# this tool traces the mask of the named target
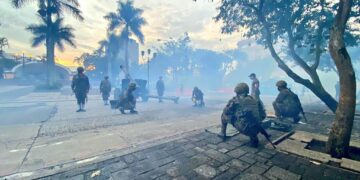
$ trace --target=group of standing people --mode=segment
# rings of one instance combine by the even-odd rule
[[[125,79],[129,80],[130,82],[127,87],[123,89],[119,96],[119,103],[117,106],[122,114],[125,114],[125,110],[130,110],[130,113],[137,113],[136,109],[136,97],[134,96],[134,92],[136,89],[136,83],[131,82],[131,78],[129,74],[125,72],[123,66],[120,66],[120,73],[118,78],[122,80]],[[79,108],[76,112],[85,112],[85,106],[87,99],[87,95],[90,89],[89,79],[84,73],[84,67],[77,67],[77,74],[73,76],[72,82],[71,84],[71,88],[74,93],[76,97]],[[103,101],[104,105],[109,105],[109,99],[112,88],[112,86],[108,76],[105,76],[103,80],[101,81],[99,90],[102,96]],[[163,98],[165,90],[165,85],[162,76],[160,76],[156,84],[156,88],[158,96],[159,102],[163,102]],[[121,86],[124,84],[120,83],[117,85]]]
[[[90,88],[90,84],[89,79],[84,73],[84,68],[82,67],[78,67],[77,70],[77,74],[73,76],[72,82],[71,84],[71,88],[76,97],[78,106],[78,110],[75,112],[85,112],[85,106],[87,99],[87,95],[89,92]],[[104,103],[104,105],[108,105],[109,101],[109,98],[112,87],[108,76],[105,76],[104,80],[101,81],[100,86],[100,93],[102,94],[102,98]]]

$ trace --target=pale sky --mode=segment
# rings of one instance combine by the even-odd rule
[[[188,32],[193,42],[193,46],[197,48],[205,48],[220,51],[233,48],[236,48],[236,44],[241,38],[241,34],[237,33],[230,35],[224,35],[220,33],[220,28],[221,24],[216,24],[212,18],[217,14],[216,7],[220,6],[218,0],[213,2],[206,0],[200,0],[196,2],[192,0],[135,0],[135,6],[144,10],[143,17],[147,20],[148,24],[142,28],[145,36],[145,44],[139,48],[142,49],[161,45],[156,39],[167,39],[170,37],[176,38],[180,36],[185,32]],[[56,55],[62,65],[72,65],[74,57],[78,56],[84,52],[91,52],[98,46],[97,42],[106,38],[107,21],[103,18],[107,13],[115,11],[117,7],[117,0],[79,0],[82,12],[85,19],[83,22],[79,22],[68,14],[65,14],[65,24],[70,25],[75,29],[75,40],[77,45],[76,49],[66,46],[65,52],[56,51]],[[30,3],[19,9],[14,9],[11,5],[10,0],[0,0],[0,21],[2,25],[0,28],[0,37],[6,36],[9,40],[10,48],[4,50],[13,53],[20,53],[24,52],[31,56],[36,56],[45,54],[45,47],[41,46],[33,49],[30,45],[32,34],[24,29],[29,25],[39,22],[35,12],[37,8],[36,3]]]

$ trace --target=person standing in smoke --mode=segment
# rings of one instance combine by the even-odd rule
[[[159,79],[156,84],[156,87],[159,100],[160,103],[163,102],[162,100],[164,93],[165,89],[165,85],[163,80],[161,75],[159,78]]]
[[[252,81],[251,90],[251,96],[255,99],[259,101],[260,101],[260,89],[259,91],[260,84],[258,79],[257,78],[255,73],[251,73],[249,76],[249,77]]]
[[[109,77],[107,76],[105,76],[104,80],[101,81],[100,86],[100,91],[102,95],[102,98],[104,102],[104,105],[108,105],[108,100],[110,95],[111,89],[111,84],[109,80]]]
[[[71,86],[72,90],[75,94],[79,108],[76,112],[85,112],[85,104],[87,97],[87,93],[89,92],[90,86],[89,80],[87,76],[84,73],[84,68],[82,67],[78,67],[77,70],[77,74],[73,76],[72,82]]]

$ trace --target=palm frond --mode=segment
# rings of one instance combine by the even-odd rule
[[[85,20],[84,19],[83,15],[82,17],[82,13],[81,10],[78,8],[79,6],[78,2],[77,4],[71,4],[63,2],[60,3],[61,7],[60,9],[64,9],[66,11],[70,13],[77,19],[81,21]]]
[[[141,30],[141,27],[139,26],[134,26],[136,27],[131,27],[131,30],[133,33],[137,38],[140,42],[142,44],[144,44],[145,39],[143,34]]]
[[[24,6],[22,5],[26,5],[24,4],[34,1],[38,1],[36,0],[11,0],[11,4],[16,8],[20,8]],[[37,0],[39,1],[41,0]]]
[[[48,27],[46,25],[42,24],[38,25],[34,24],[30,25],[25,29],[27,30],[34,34],[35,35],[40,35],[44,34],[46,35]]]
[[[114,29],[118,28],[124,24],[125,24],[122,18],[117,14],[113,12],[110,13],[104,17],[105,19],[109,21],[108,30],[111,31],[116,30]]]
[[[75,6],[79,7],[80,5],[78,1],[79,0],[64,0],[65,2],[73,4]]]
[[[62,52],[65,50],[64,45],[62,42],[63,41],[57,41],[56,43],[56,47]]]
[[[46,36],[44,35],[39,35],[41,36],[37,36],[32,39],[32,45],[30,46],[34,47],[37,47],[41,45],[43,42],[44,44],[46,40]]]

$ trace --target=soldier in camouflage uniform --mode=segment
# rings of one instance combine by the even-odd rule
[[[124,113],[125,115],[125,110],[130,110],[130,113],[135,114],[138,112],[136,110],[135,112],[136,104],[136,98],[133,93],[136,89],[136,84],[134,83],[130,83],[129,86],[126,91],[123,92],[120,97],[119,109],[123,115]]]
[[[223,111],[221,118],[222,124],[221,131],[219,135],[221,137],[225,140],[226,136],[226,130],[228,123],[232,124],[239,132],[247,136],[249,136],[250,140],[250,145],[254,147],[258,147],[258,140],[257,135],[261,130],[263,128],[259,128],[259,124],[266,116],[265,110],[264,110],[259,101],[256,100],[252,97],[248,95],[249,91],[249,86],[245,83],[241,83],[236,86],[235,90],[236,96],[231,99],[226,106]]]
[[[87,76],[84,73],[84,68],[82,67],[78,67],[77,70],[78,74],[74,75],[73,78],[71,86],[72,91],[74,92],[76,97],[79,108],[76,112],[85,112],[85,104],[87,97],[87,93],[89,92],[90,86],[89,80]]]
[[[287,84],[285,81],[281,80],[276,83],[276,85],[279,91],[279,93],[276,99],[273,103],[273,107],[275,111],[276,116],[281,120],[284,118],[289,117],[293,118],[294,123],[298,123],[301,119],[299,115],[302,111],[302,107],[299,99],[297,95],[287,88]]]
[[[108,101],[112,87],[111,86],[111,82],[110,84],[109,77],[107,76],[105,76],[104,80],[101,81],[100,86],[100,93],[102,94],[102,98],[104,103],[104,105],[108,105]]]
[[[202,91],[197,87],[194,87],[193,91],[192,92],[192,99],[194,103],[194,107],[203,107],[205,106],[204,99],[204,95]]]

